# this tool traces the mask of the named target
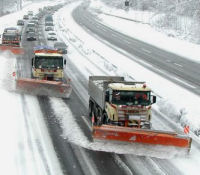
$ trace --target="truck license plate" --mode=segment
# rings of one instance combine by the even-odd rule
[[[129,120],[140,120],[140,116],[136,115],[129,115]]]

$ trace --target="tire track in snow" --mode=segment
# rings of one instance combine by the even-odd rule
[[[32,168],[30,167],[27,167],[29,171],[31,171],[34,173],[32,174],[40,174],[39,172],[43,170],[40,169],[40,171],[39,170],[38,168],[36,155],[38,154],[37,151],[39,150],[34,150],[37,148],[35,148],[36,146],[34,141],[35,139],[33,135],[32,127],[30,126],[34,123],[30,124],[30,118],[31,116],[29,110],[28,112],[27,103],[25,100],[24,94],[23,96],[22,94],[21,99],[23,107],[24,121],[25,128],[25,132],[27,132],[26,136],[27,144],[27,148],[28,146],[27,150],[31,152],[29,155],[32,155],[27,157],[30,157],[28,158],[33,160],[27,160],[25,161],[27,162],[32,162],[31,164],[27,163],[31,166],[33,166]],[[47,175],[49,175],[51,174],[47,171],[48,172]],[[24,156],[26,157],[28,154],[26,155]],[[45,173],[44,170],[43,171],[43,173]],[[30,168],[33,169],[31,170],[30,169]],[[28,172],[27,174],[29,174]]]

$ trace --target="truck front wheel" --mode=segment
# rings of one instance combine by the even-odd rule
[[[97,125],[100,126],[101,126],[103,122],[102,113],[101,109],[97,108],[96,109],[96,117]]]

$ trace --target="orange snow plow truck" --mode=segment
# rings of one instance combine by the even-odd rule
[[[21,41],[21,34],[19,30],[17,28],[13,27],[8,27],[10,28],[5,28],[3,33],[2,36],[2,43],[0,45],[0,50],[4,51],[8,50],[12,52],[12,53],[17,55],[22,54],[24,54],[24,49],[20,47]]]
[[[151,105],[156,102],[156,96],[151,95],[151,89],[146,86],[145,82],[129,82],[125,81],[123,77],[113,76],[90,76],[89,79],[89,115],[92,121],[93,131],[93,138],[99,140],[115,141],[119,142],[128,143],[137,143],[149,145],[155,145],[172,146],[178,148],[182,148],[188,152],[190,151],[191,145],[191,138],[183,134],[183,135],[173,132],[164,131],[156,130],[151,129]]]
[[[32,59],[32,70],[31,74],[32,78],[17,78],[16,83],[16,89],[21,92],[24,93],[32,94],[33,95],[48,96],[65,98],[69,98],[70,94],[71,94],[72,88],[70,84],[70,80],[65,80],[64,77],[64,69],[66,64],[66,60],[64,59],[62,54],[58,53],[58,51],[48,46],[39,46],[34,48],[34,56]]]

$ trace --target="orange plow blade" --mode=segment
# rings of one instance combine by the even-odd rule
[[[134,143],[139,143],[151,145],[157,145],[172,146],[176,147],[185,148],[189,151],[191,147],[191,145],[192,139],[189,137],[176,134],[178,133],[153,130],[149,130],[141,129],[131,128],[116,126],[106,125],[104,125],[100,126],[94,126],[93,129],[93,139],[108,140],[118,141]]]
[[[20,47],[16,47],[5,45],[0,45],[0,50],[3,51],[9,51],[16,55],[20,55],[24,54],[24,49]]]
[[[16,80],[16,88],[19,92],[24,93],[30,94],[32,95],[47,96],[65,98],[69,98],[70,95],[72,91],[72,88],[70,84],[68,83],[66,84],[62,82],[55,81],[41,80],[26,78],[20,78]]]

